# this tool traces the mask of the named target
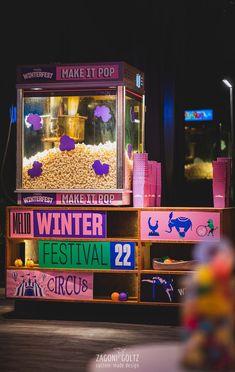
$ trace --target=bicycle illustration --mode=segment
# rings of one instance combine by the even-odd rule
[[[207,221],[207,225],[201,225],[197,226],[196,231],[197,235],[201,237],[210,236],[214,237],[214,231],[218,229],[218,225],[217,227],[215,227],[212,219],[210,219]]]

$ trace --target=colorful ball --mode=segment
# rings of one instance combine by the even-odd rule
[[[112,301],[116,301],[115,302],[119,301],[119,293],[117,292],[113,292],[111,295],[111,296]]]
[[[34,262],[30,257],[28,260],[27,258],[26,265],[29,269],[30,268],[34,267]]]
[[[218,254],[212,261],[211,265],[214,275],[215,276],[217,280],[228,280],[230,276],[233,269],[233,263],[231,259],[228,255],[220,254]]]
[[[124,292],[121,292],[119,295],[119,301],[127,301],[128,297],[128,294]]]
[[[188,329],[192,330],[197,329],[198,325],[198,319],[192,316],[193,317],[188,317],[184,319],[184,326]]]
[[[212,333],[214,330],[214,326],[212,322],[207,319],[205,319],[199,322],[199,328],[204,332],[207,334],[212,334]]]
[[[21,258],[17,258],[14,263],[16,267],[22,267],[23,266],[23,262]]]
[[[214,277],[212,269],[208,266],[210,265],[201,265],[198,269],[197,276],[197,280],[198,284],[204,286],[208,286],[212,285],[214,281]]]

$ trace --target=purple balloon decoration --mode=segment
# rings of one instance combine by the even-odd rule
[[[95,116],[99,118],[101,118],[101,119],[104,123],[108,122],[111,118],[113,116],[111,116],[109,107],[108,107],[104,105],[102,106],[96,106],[94,113]]]
[[[28,170],[28,174],[31,178],[38,177],[42,174],[42,163],[38,162],[39,161],[34,161],[32,168]]]
[[[128,297],[128,294],[124,292],[121,292],[119,295],[119,301],[127,301]]]
[[[42,120],[41,116],[37,114],[29,114],[26,118],[27,123],[31,125],[34,131],[37,131],[41,129],[42,128],[42,124],[41,120]]]
[[[74,149],[75,149],[75,141],[73,139],[66,135],[65,135],[60,138],[60,145],[59,147],[61,151],[66,151],[64,150],[70,151]]]
[[[130,160],[132,156],[132,148],[133,150],[132,144],[128,144],[127,147],[127,153]]]
[[[96,175],[101,175],[99,176],[107,175],[109,172],[109,165],[104,163],[103,165],[100,161],[101,160],[95,160],[93,164],[92,163],[92,167]]]

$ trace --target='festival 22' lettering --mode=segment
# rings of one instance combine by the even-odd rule
[[[39,267],[58,267],[62,268],[65,267],[74,268],[78,267],[83,268],[110,268],[110,248],[108,242],[79,242],[73,241],[69,242],[51,241],[39,241]]]
[[[39,240],[38,244],[39,260],[39,267],[46,268],[63,268],[98,269],[133,270],[135,267],[135,243],[131,242],[84,241],[70,241],[48,240]]]

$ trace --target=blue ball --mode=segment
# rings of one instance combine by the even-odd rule
[[[212,322],[207,320],[204,320],[199,323],[199,328],[203,331],[208,334],[211,334],[214,330],[214,326]]]

